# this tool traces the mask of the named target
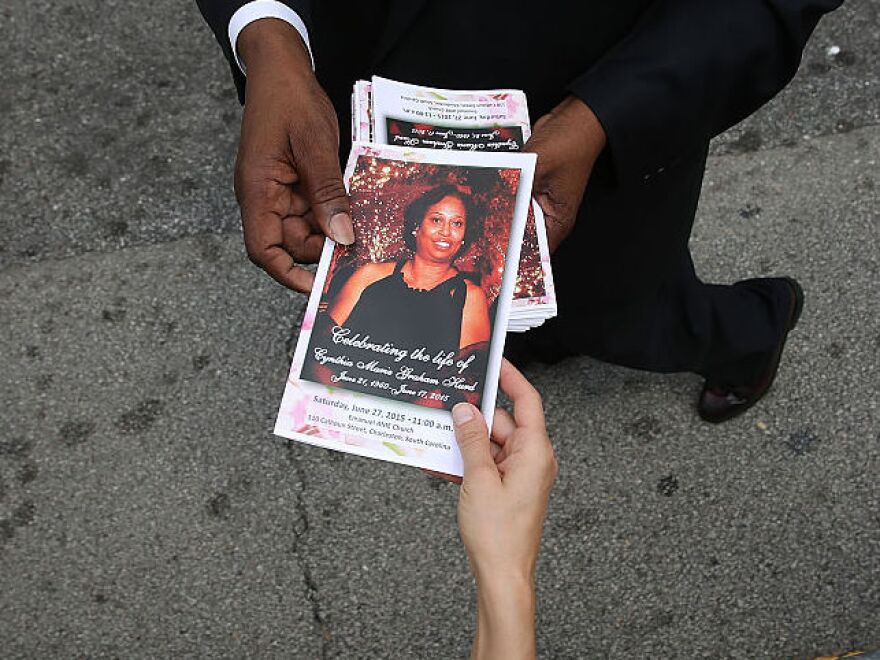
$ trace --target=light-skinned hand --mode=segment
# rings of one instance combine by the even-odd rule
[[[479,612],[473,658],[534,658],[534,574],[549,497],[557,472],[557,462],[545,428],[541,397],[520,372],[505,360],[501,368],[500,386],[513,403],[513,415],[499,409],[494,418],[491,443],[487,427],[479,409],[468,403],[458,404],[452,411],[456,436],[464,462],[458,509],[459,530],[477,583]]]

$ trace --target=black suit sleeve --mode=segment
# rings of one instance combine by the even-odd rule
[[[240,102],[244,103],[244,96],[246,79],[240,70],[234,56],[228,33],[229,22],[236,11],[251,0],[195,0],[204,18],[211,28],[229,64]],[[278,0],[296,12],[306,25],[307,29],[311,32],[311,0]]]
[[[631,33],[595,65],[569,86],[569,92],[587,102],[605,128],[611,158],[619,183],[633,183],[651,178],[682,155],[748,116],[775,95],[792,79],[799,65],[804,46],[822,15],[840,6],[843,0],[658,0],[649,7]]]

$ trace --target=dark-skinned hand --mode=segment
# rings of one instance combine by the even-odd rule
[[[250,259],[283,285],[300,292],[310,292],[315,276],[299,265],[318,261],[325,235],[345,245],[354,241],[348,197],[343,184],[338,156],[339,136],[337,118],[332,105],[313,73],[309,54],[298,33],[286,22],[274,19],[262,19],[249,24],[239,35],[238,49],[247,71],[247,85],[239,148],[235,169],[235,189],[241,212],[245,246]]]
[[[525,151],[536,153],[538,157],[532,193],[544,212],[550,251],[554,252],[562,241],[571,233],[594,164],[605,145],[605,132],[592,110],[580,99],[570,96],[535,124],[532,135],[525,146]]]

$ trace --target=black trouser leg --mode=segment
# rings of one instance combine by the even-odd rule
[[[748,280],[732,285],[705,284],[697,278],[688,245],[701,190],[708,145],[704,144],[681,157],[661,175],[646,179],[643,184],[616,185],[613,178],[595,172],[573,231],[554,256],[559,316],[544,327],[529,333],[532,339],[556,350],[589,355],[607,362],[657,372],[693,372],[707,377],[716,385],[746,385],[758,376],[785,331],[790,302],[789,286],[777,279]]]
[[[685,252],[677,269],[649,295],[634,301],[617,301],[601,304],[581,304],[571,310],[561,306],[561,314],[549,329],[569,350],[620,365],[658,372],[693,372],[726,384],[746,384],[758,375],[784,332],[789,303],[788,286],[776,279],[748,280],[731,285],[706,284],[697,279],[689,252]]]

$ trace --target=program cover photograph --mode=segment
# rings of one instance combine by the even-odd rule
[[[522,91],[509,89],[483,90],[451,90],[425,87],[374,76],[371,82],[358,81],[353,95],[359,97],[360,124],[371,128],[361,128],[361,135],[370,132],[373,141],[384,144],[421,148],[486,152],[520,152],[531,134],[531,128],[526,97]],[[513,312],[509,331],[523,331],[540,324],[556,314],[556,297],[543,213],[537,202],[533,202],[527,221],[518,269],[519,274],[513,296]],[[370,98],[365,103],[361,97],[365,94]]]
[[[356,242],[348,247],[326,241],[275,429],[279,435],[337,449],[459,475],[461,467],[448,410],[463,400],[478,406],[491,422],[518,260],[529,205],[535,156],[530,154],[491,154],[402,148],[355,143],[346,171]]]

